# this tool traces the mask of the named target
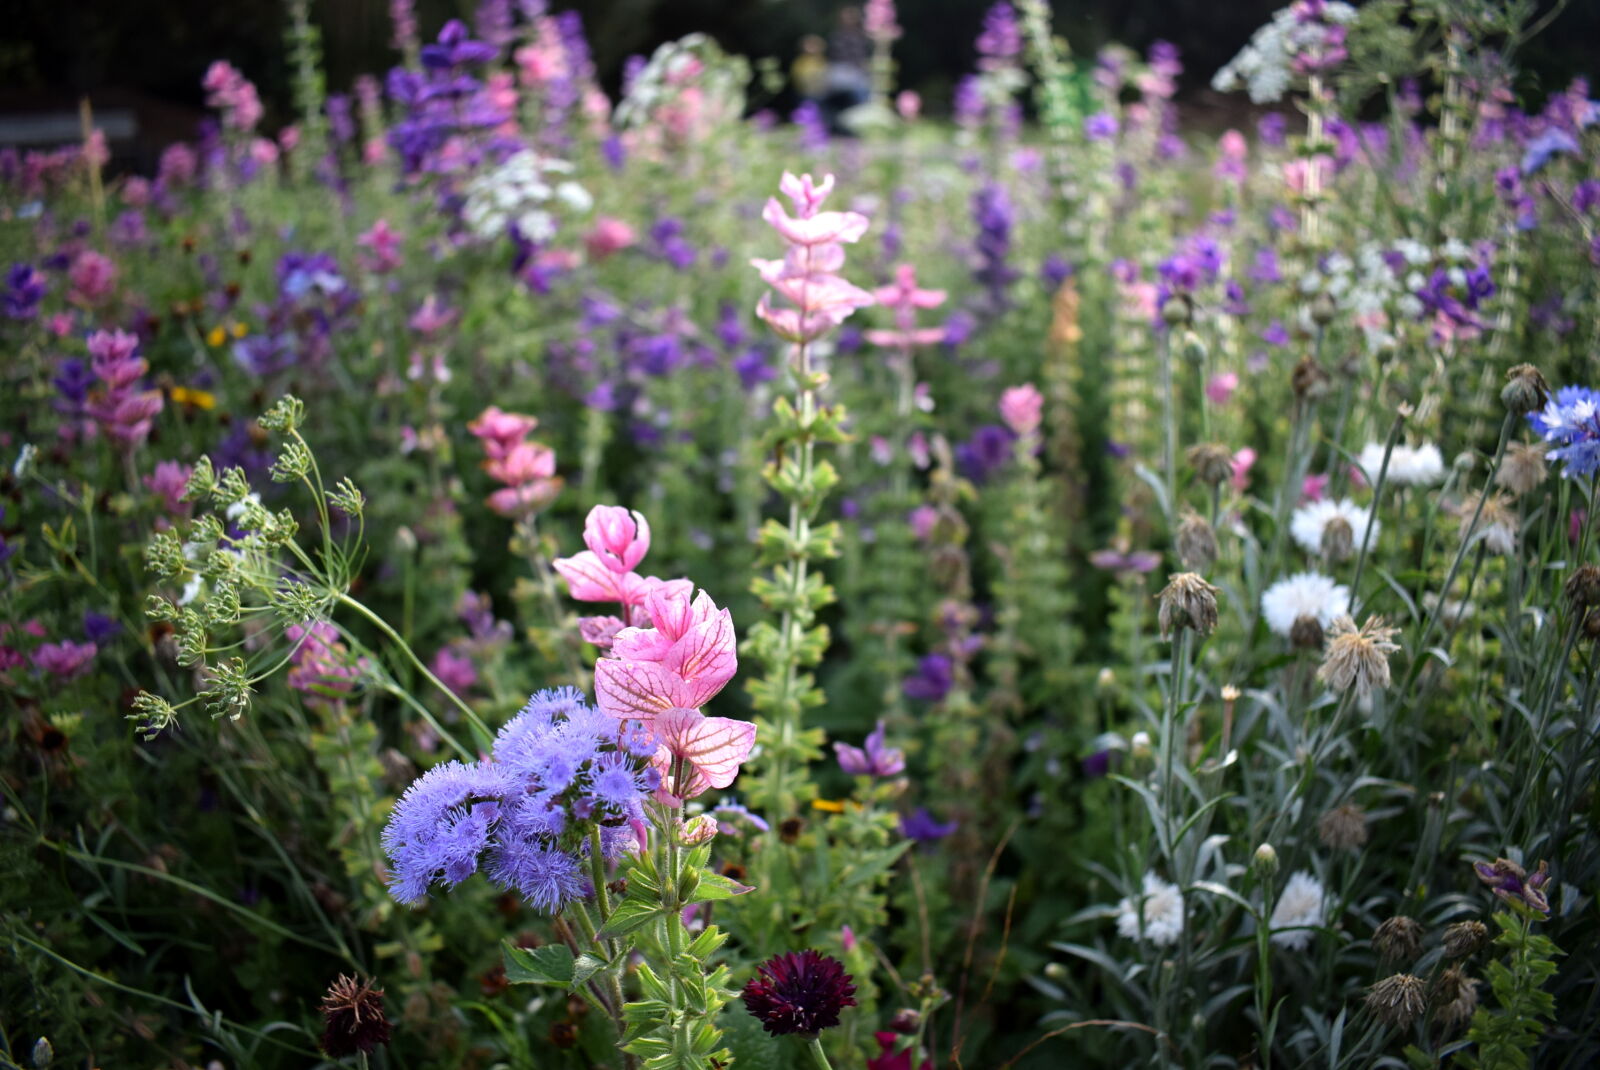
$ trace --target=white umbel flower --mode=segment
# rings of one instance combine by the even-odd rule
[[[558,177],[573,172],[573,165],[566,161],[543,157],[531,151],[522,151],[510,157],[494,169],[476,178],[467,186],[463,218],[477,236],[486,239],[499,238],[514,224],[526,240],[539,244],[549,241],[555,235],[557,220],[552,211],[558,204],[571,214],[586,214],[594,204],[587,190],[573,180]]]
[[[1313,572],[1303,572],[1277,582],[1267,589],[1262,596],[1262,613],[1270,629],[1280,636],[1289,637],[1295,622],[1302,617],[1313,617],[1323,629],[1327,629],[1338,615],[1345,613],[1349,607],[1350,592],[1348,587],[1337,583],[1329,577]]]
[[[1402,485],[1429,486],[1437,483],[1443,478],[1444,468],[1441,454],[1436,444],[1426,443],[1417,447],[1396,444],[1390,457],[1386,478],[1387,482]],[[1358,463],[1370,483],[1375,483],[1383,464],[1384,447],[1383,443],[1368,443],[1359,454]]]
[[[1276,945],[1294,951],[1303,950],[1311,944],[1314,933],[1310,927],[1320,927],[1325,923],[1326,894],[1323,884],[1310,872],[1302,870],[1294,873],[1289,879],[1270,918],[1271,942]]]
[[[1178,887],[1157,877],[1153,872],[1146,872],[1142,882],[1142,894],[1138,899],[1124,898],[1117,907],[1117,928],[1120,935],[1136,939],[1142,937],[1159,946],[1171,946],[1181,937],[1184,928],[1185,910],[1182,896]]]
[[[1371,510],[1357,505],[1351,500],[1347,499],[1324,499],[1306,504],[1294,512],[1291,523],[1291,533],[1295,541],[1310,554],[1322,554],[1327,548],[1325,540],[1330,524],[1340,519],[1347,525],[1350,542],[1358,550],[1365,543],[1370,545],[1380,531],[1380,525],[1372,516]]]

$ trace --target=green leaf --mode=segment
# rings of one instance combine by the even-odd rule
[[[629,897],[620,903],[597,935],[598,939],[604,940],[623,936],[650,923],[663,912],[658,905],[642,900]]]
[[[709,871],[702,871],[698,883],[688,902],[726,899],[753,891],[752,887],[739,883],[724,875]]]
[[[569,987],[574,983],[575,967],[573,955],[567,947],[560,945],[547,945],[532,949],[520,948],[507,944],[505,948],[504,961],[507,981],[516,984],[544,984]]]

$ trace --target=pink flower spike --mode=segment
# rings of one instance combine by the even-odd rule
[[[1031,382],[1004,390],[999,403],[999,412],[1009,429],[1019,436],[1028,435],[1039,428],[1042,416],[1043,397]]]
[[[826,175],[820,184],[816,184],[809,173],[798,177],[786,171],[780,180],[779,190],[792,201],[798,214],[803,218],[813,217],[834,188],[835,180],[832,174]]]
[[[611,570],[618,573],[630,572],[641,562],[649,550],[651,538],[648,522],[640,513],[617,506],[604,506],[596,505],[589,513],[586,519],[583,537],[586,545]]]
[[[753,723],[718,717],[707,717],[694,709],[674,708],[657,717],[652,726],[658,741],[658,749],[652,761],[662,775],[662,785],[657,794],[673,800],[683,800],[695,797],[712,787],[725,788],[731,784],[752,749],[757,729]]]
[[[803,246],[858,242],[868,229],[869,221],[865,216],[852,212],[823,212],[795,219],[789,216],[776,198],[768,198],[761,217],[789,242]]]
[[[567,558],[558,558],[553,563],[554,570],[567,582],[570,596],[580,602],[615,602],[632,605],[628,597],[631,585],[643,584],[643,578],[631,573],[620,575],[612,571],[598,555],[591,551],[584,551]],[[639,592],[639,603],[643,602],[644,592]]]

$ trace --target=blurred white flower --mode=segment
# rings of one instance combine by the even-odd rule
[[[1178,887],[1157,877],[1153,872],[1146,872],[1142,882],[1142,894],[1138,899],[1124,898],[1117,907],[1117,928],[1120,935],[1130,938],[1144,938],[1159,946],[1168,946],[1176,942],[1183,933],[1185,912],[1182,896]]]
[[[1324,925],[1326,896],[1322,883],[1310,872],[1302,870],[1294,873],[1289,879],[1270,918],[1269,928],[1272,932],[1271,940],[1273,944],[1292,950],[1302,950],[1309,946],[1314,935],[1311,928]]]
[[[1327,629],[1335,617],[1346,612],[1349,605],[1350,592],[1347,586],[1335,583],[1331,578],[1314,572],[1303,572],[1277,582],[1267,589],[1262,596],[1262,613],[1269,627],[1275,634],[1288,638],[1296,621],[1302,617],[1313,617],[1323,629]]]
[[[1320,554],[1329,550],[1326,541],[1329,525],[1339,519],[1347,526],[1340,539],[1347,539],[1356,550],[1377,536],[1381,526],[1373,518],[1370,510],[1359,506],[1347,498],[1338,500],[1324,499],[1306,504],[1295,511],[1291,523],[1291,533],[1295,541],[1309,553]],[[1349,553],[1336,554],[1334,558],[1342,558]],[[1369,525],[1371,529],[1370,539],[1366,533]]]

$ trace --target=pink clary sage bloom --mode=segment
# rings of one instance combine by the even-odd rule
[[[655,735],[658,748],[652,762],[663,778],[657,796],[668,802],[695,797],[709,789],[729,787],[753,747],[756,729],[752,722],[703,715],[698,709],[721,691],[737,672],[736,638],[728,609],[719,609],[703,590],[691,601],[686,591],[658,583],[646,601],[653,628],[628,627],[615,634],[610,657],[600,658],[594,667],[597,706],[612,717],[644,721]]]
[[[584,540],[589,549],[567,558],[556,559],[553,567],[567,581],[570,596],[581,602],[618,602],[622,616],[583,617],[578,621],[583,640],[603,649],[609,649],[617,633],[630,626],[641,626],[650,620],[646,603],[651,592],[659,587],[686,597],[693,594],[693,585],[686,579],[665,580],[640,575],[634,571],[648,552],[651,539],[648,523],[641,514],[615,506],[595,506],[586,517]]]
[[[873,304],[873,296],[835,274],[844,264],[843,244],[858,242],[870,224],[865,216],[852,212],[820,211],[821,206],[833,189],[834,179],[830,174],[818,185],[808,174],[798,178],[785,171],[779,189],[792,201],[797,215],[791,218],[777,198],[768,198],[762,217],[791,245],[783,260],[751,260],[763,279],[791,308],[774,307],[770,291],[761,297],[756,312],[778,336],[797,344],[812,342],[832,330],[856,310]]]
[[[893,311],[895,326],[893,330],[874,329],[864,332],[865,339],[871,344],[886,348],[908,349],[918,346],[937,344],[945,339],[947,333],[943,327],[917,328],[915,322],[916,309],[933,309],[943,304],[947,296],[946,291],[921,289],[917,286],[915,267],[909,264],[902,264],[897,267],[895,281],[876,290],[873,295],[878,304]]]
[[[468,424],[468,430],[482,442],[486,456],[483,466],[492,478],[505,485],[488,496],[488,506],[497,514],[508,517],[523,517],[548,505],[560,491],[563,481],[555,475],[556,461],[553,449],[525,438],[538,425],[535,417],[505,412],[491,405],[475,420]]]
[[[1010,388],[1003,392],[998,406],[1001,417],[1009,429],[1020,437],[1036,432],[1042,421],[1043,396],[1031,382]]]

